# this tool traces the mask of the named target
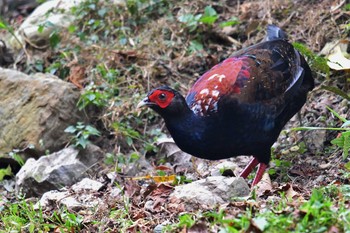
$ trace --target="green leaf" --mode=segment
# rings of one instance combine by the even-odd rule
[[[84,149],[86,148],[88,141],[82,137],[80,137],[77,142],[76,145],[76,146],[80,146],[79,145]]]
[[[55,30],[50,36],[49,39],[50,46],[53,48],[57,47],[57,46],[59,43],[61,39],[59,35]]]
[[[293,45],[299,52],[307,58],[309,63],[312,68],[326,74],[327,77],[329,77],[330,73],[330,69],[327,63],[327,59],[317,55],[310,50],[307,46],[301,43],[295,42],[294,41]]]
[[[203,50],[204,48],[202,43],[196,40],[192,40],[190,43],[190,44],[188,49],[190,53],[193,53],[194,52]]]
[[[334,114],[337,118],[345,123],[347,121],[346,118],[342,117],[334,110],[328,106],[326,106],[327,109],[333,113],[331,114]]]
[[[344,166],[349,172],[350,170],[350,161],[346,163],[345,162]]]
[[[190,22],[194,20],[194,15],[192,14],[187,14],[183,15],[180,15],[178,18],[178,20],[182,23],[186,23]]]
[[[341,133],[340,137],[334,139],[330,142],[334,145],[336,145],[341,148],[342,148],[343,152],[343,159],[346,159],[348,156],[349,151],[350,147],[350,131],[346,131],[346,132]]]
[[[126,137],[126,144],[127,142],[128,146],[131,146],[133,143],[133,139],[130,137]]]
[[[75,126],[69,126],[63,131],[67,133],[72,133],[72,134],[76,132],[77,128],[76,130]]]
[[[104,17],[106,14],[108,10],[106,9],[108,8],[103,8],[99,10],[98,9],[98,14],[100,17]]]
[[[45,27],[45,25],[44,24],[41,24],[38,26],[38,30],[36,30],[40,33],[42,33]]]
[[[206,8],[205,6],[204,15],[202,16],[206,17],[211,16],[217,16],[217,13],[214,8],[211,7],[213,6],[207,6]]]
[[[350,4],[348,3],[349,4],[345,4],[344,9],[344,10],[349,11],[350,11]]]
[[[12,171],[10,166],[9,166],[5,169],[0,169],[0,181],[2,181],[6,175],[8,176],[12,175]]]
[[[207,6],[204,11],[204,15],[200,18],[200,22],[204,23],[205,24],[211,25],[215,23],[215,22],[218,18],[217,11],[216,13],[215,9],[210,6]]]
[[[87,130],[90,135],[100,136],[100,132],[95,128],[90,125],[87,125],[85,129]]]
[[[71,33],[73,33],[77,31],[77,26],[73,25],[71,25],[68,27],[68,31]]]
[[[231,20],[224,22],[220,23],[220,27],[223,28],[229,26],[233,26],[239,24],[239,22],[238,18],[234,17],[232,18],[231,19]]]
[[[178,19],[180,22],[185,24],[185,25],[189,30],[191,32],[195,31],[198,26],[199,21],[202,16],[203,15],[199,14],[195,16],[192,14],[186,14],[184,15],[180,15],[178,18]]]
[[[8,27],[6,23],[0,20],[0,28],[3,29],[7,29]]]

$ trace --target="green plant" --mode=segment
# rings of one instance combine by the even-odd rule
[[[349,4],[345,4],[343,8],[345,9],[343,10],[350,11],[350,4],[348,3]]]
[[[56,227],[55,224],[48,223],[44,217],[43,212],[41,208],[37,209],[34,208],[34,204],[31,202],[27,203],[25,200],[21,200],[16,203],[7,203],[5,208],[0,213],[1,219],[0,228],[5,230],[7,232],[31,232],[29,233],[37,232],[38,229],[48,232],[52,230]]]
[[[329,198],[320,190],[313,190],[313,191],[309,201],[303,204],[300,208],[300,210],[304,215],[299,224],[297,225],[296,230],[302,232],[306,232],[311,229],[317,232],[324,232],[336,221],[336,217],[334,213],[331,208],[333,204]]]
[[[232,17],[230,20],[222,22],[221,24],[220,22],[220,27],[224,28],[222,27],[233,26],[239,24],[239,19],[236,17]]]
[[[52,218],[53,218],[57,221],[59,230],[62,232],[69,231],[73,232],[78,231],[80,231],[82,227],[83,217],[74,213],[69,212],[68,210],[64,209],[64,210],[60,212],[61,213],[55,211],[53,214]]]
[[[343,122],[342,126],[340,127],[299,127],[291,129],[293,130],[328,130],[339,131],[343,131],[345,132],[340,132],[339,136],[331,141],[331,143],[341,148],[343,152],[343,159],[346,159],[348,156],[350,148],[350,127],[349,129],[350,124],[350,120],[345,119],[347,118],[342,117],[335,111],[329,107],[327,107],[328,110],[341,121]]]
[[[214,8],[210,7],[212,6],[206,6],[204,10],[204,14],[196,14],[198,15],[188,14],[180,15],[178,18],[179,22],[183,23],[187,29],[191,32],[195,31],[201,22],[202,23],[206,25],[211,26],[215,23],[219,16],[218,15]]]
[[[238,216],[235,218],[227,218],[226,214],[225,214],[224,210],[217,211],[219,212],[212,211],[204,213],[203,216],[210,221],[210,224],[213,229],[214,225],[216,228],[220,229],[220,232],[233,233],[237,233],[241,231],[239,230],[247,229],[249,226],[249,219],[246,215],[242,215]],[[246,211],[249,212],[249,210]]]
[[[38,26],[38,32],[41,33],[44,31],[44,28],[53,28],[53,29],[49,36],[49,43],[51,47],[52,48],[56,48],[60,42],[61,40],[60,34],[60,30],[56,25],[49,21],[45,21],[44,23]]]
[[[12,170],[10,166],[8,166],[8,167],[4,169],[0,169],[0,181],[1,181],[3,180],[5,176],[9,176],[13,175],[12,172]]]
[[[182,227],[187,226],[185,227],[189,228],[195,224],[195,218],[194,218],[195,216],[188,214],[184,214],[179,216],[179,220],[178,227]]]
[[[3,29],[9,32],[16,40],[23,49],[24,47],[22,43],[16,35],[13,27],[10,26],[5,20],[0,17],[0,29]]]
[[[72,139],[73,142],[76,147],[86,148],[87,145],[89,141],[89,137],[93,135],[96,136],[100,136],[100,132],[97,129],[90,125],[85,125],[84,123],[80,122],[78,122],[76,126],[70,126],[66,128],[64,132],[68,133],[73,134]]]
[[[109,94],[103,91],[101,91],[96,88],[89,88],[89,87],[85,89],[84,93],[82,93],[79,100],[77,104],[80,111],[90,105],[94,105],[100,107],[106,106],[108,102],[109,98]]]
[[[317,55],[310,50],[307,46],[301,43],[295,42],[294,41],[293,45],[299,52],[307,58],[310,65],[313,69],[322,73],[326,75],[326,77],[329,77],[330,73],[330,69],[328,65],[327,64],[327,59]]]
[[[18,154],[21,152],[25,151],[25,150],[34,148],[34,146],[30,144],[26,147],[20,150],[21,149],[14,149],[10,152],[8,154],[9,157],[13,159],[21,166],[23,166],[25,162],[21,156]],[[8,168],[0,169],[0,181],[4,179],[5,176],[11,176],[13,175],[12,171],[11,166],[6,167]]]

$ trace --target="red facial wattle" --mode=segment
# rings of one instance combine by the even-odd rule
[[[150,101],[156,104],[161,108],[166,108],[171,102],[174,97],[174,93],[170,91],[164,90],[156,90],[152,93],[151,93],[149,97],[148,97]]]

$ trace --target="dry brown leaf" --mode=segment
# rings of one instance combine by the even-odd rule
[[[70,75],[68,76],[68,80],[72,83],[77,87],[80,89],[83,89],[83,85],[85,81],[85,68],[81,66],[72,66],[70,70]]]
[[[156,170],[168,171],[172,171],[172,168],[170,168],[164,165],[158,165],[160,166],[156,166],[155,169]]]
[[[264,174],[261,180],[257,185],[257,191],[256,191],[258,196],[260,197],[260,196],[264,195],[265,192],[269,190],[272,190],[272,183],[268,173],[264,173]]]
[[[140,192],[141,188],[139,184],[135,181],[134,180],[126,179],[125,182],[124,186],[125,192],[126,195],[130,197],[131,197],[138,194]]]
[[[137,177],[133,177],[132,180],[147,180],[151,179],[155,182],[157,183],[168,182],[174,182],[176,179],[176,175],[172,174],[174,175],[164,176],[155,176],[149,175]]]
[[[156,189],[155,189],[151,192],[150,196],[158,196],[162,195],[169,196],[170,194],[174,189],[174,187],[163,183],[162,183],[158,185]]]
[[[286,192],[286,197],[289,199],[293,199],[300,196],[300,193],[299,193],[295,191],[294,190],[292,185],[291,184]]]

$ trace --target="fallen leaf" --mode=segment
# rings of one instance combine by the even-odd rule
[[[125,180],[124,188],[125,190],[125,194],[130,197],[134,197],[132,196],[136,195],[140,192],[141,188],[140,186],[136,181],[132,180]]]
[[[286,195],[287,199],[292,199],[296,197],[299,197],[300,195],[298,192],[294,191],[293,186],[291,185],[289,185],[289,187],[287,191],[286,190]]]
[[[166,176],[168,175],[162,176],[155,176],[149,175],[137,177],[133,177],[132,180],[147,180],[151,179],[155,182],[157,183],[168,182],[174,182],[176,179],[176,175],[173,174],[173,175]]]
[[[160,166],[156,166],[155,169],[155,170],[168,171],[172,171],[172,168],[170,168],[164,165],[158,165]]]
[[[264,174],[261,180],[257,185],[257,191],[256,191],[258,196],[260,197],[264,195],[264,193],[268,190],[272,190],[272,183],[268,173],[264,173]]]
[[[325,164],[321,164],[320,163],[319,168],[324,169],[331,167],[331,164],[329,163],[323,163]]]
[[[152,178],[156,183],[171,182],[171,183],[175,181],[176,179],[176,175],[170,175],[168,176],[152,176]]]
[[[328,59],[327,64],[331,69],[338,70],[349,70],[350,68],[350,59],[347,58],[350,57],[350,56],[347,52],[348,44],[349,44],[349,40],[340,40],[338,41],[334,41],[326,44],[324,48],[323,48],[321,52],[325,54],[326,54],[326,58]]]
[[[83,85],[85,81],[85,68],[81,66],[72,66],[70,70],[70,75],[68,76],[68,80],[72,83],[77,87],[80,89],[83,89]]]
[[[164,195],[169,196],[170,194],[174,189],[174,187],[163,183],[162,183],[158,185],[156,189],[155,189],[151,192],[150,196],[155,196]]]

